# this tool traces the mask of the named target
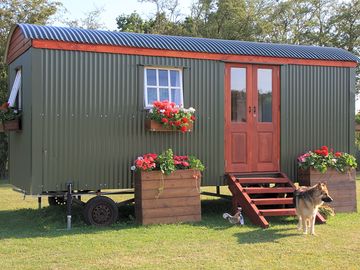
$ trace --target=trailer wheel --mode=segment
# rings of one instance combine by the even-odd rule
[[[64,205],[66,204],[65,197],[63,196],[55,196],[51,197],[48,197],[48,202],[50,206]]]
[[[107,197],[103,196],[96,196],[89,200],[86,204],[83,211],[84,218],[86,223],[90,225],[101,226],[105,226],[110,225],[117,221],[118,217],[118,208],[115,202],[111,199]]]

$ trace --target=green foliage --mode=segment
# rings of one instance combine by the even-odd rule
[[[160,165],[160,169],[163,174],[168,175],[175,171],[176,170],[174,162],[174,158],[172,149],[168,149],[157,157],[157,161]]]
[[[201,172],[205,170],[205,166],[202,164],[201,160],[197,158],[194,156],[189,156],[188,161],[190,165],[190,168],[193,169],[201,171]]]
[[[323,204],[325,205],[320,206],[318,210],[320,214],[324,217],[326,218],[324,219],[329,219],[330,217],[335,216],[335,213],[333,207],[332,209],[329,205]]]
[[[355,122],[356,124],[360,124],[360,113],[357,113],[355,116]]]

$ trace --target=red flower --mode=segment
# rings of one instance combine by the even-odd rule
[[[180,126],[181,125],[181,121],[180,120],[176,120],[178,121],[175,121],[175,126]]]
[[[188,128],[186,127],[188,126],[181,126],[180,130],[184,133],[185,132],[186,132]]]
[[[167,118],[163,118],[160,120],[164,123],[168,123],[168,119]]]
[[[193,114],[190,118],[193,122],[196,118]]]
[[[183,117],[182,120],[183,123],[188,123],[189,119],[185,117]]]
[[[321,146],[321,148],[320,149],[328,152],[328,147],[326,146]]]
[[[339,157],[343,154],[341,152],[337,152],[333,155],[335,155],[335,157]]]
[[[182,165],[185,167],[189,167],[190,166],[188,162],[184,161],[183,163],[182,161]]]

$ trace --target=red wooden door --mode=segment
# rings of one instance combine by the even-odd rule
[[[280,144],[279,119],[280,102],[279,89],[279,68],[275,66],[228,64],[226,66],[225,91],[225,166],[226,172],[252,172],[275,171],[279,171]]]

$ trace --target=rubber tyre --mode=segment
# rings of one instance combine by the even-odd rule
[[[107,197],[103,196],[97,196],[90,199],[85,205],[83,212],[84,219],[86,223],[90,225],[101,226],[107,226],[112,224],[116,222],[118,218],[119,213],[118,207],[115,202],[111,199]]]
[[[48,197],[48,202],[50,206],[52,206],[65,205],[66,203],[64,196],[57,196],[53,197]]]

